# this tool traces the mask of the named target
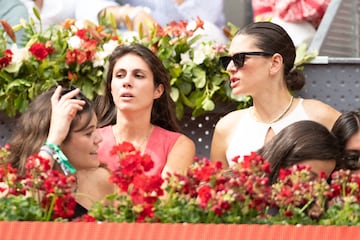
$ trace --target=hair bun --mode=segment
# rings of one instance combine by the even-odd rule
[[[305,77],[302,71],[296,68],[293,68],[288,74],[286,77],[286,81],[288,89],[295,91],[301,90],[305,84]]]

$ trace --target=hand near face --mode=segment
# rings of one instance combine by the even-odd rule
[[[60,145],[65,139],[68,134],[69,129],[72,121],[76,115],[78,110],[82,110],[85,101],[76,99],[73,98],[81,91],[79,89],[75,89],[61,96],[62,88],[61,86],[58,86],[51,98],[51,102],[52,110],[50,126],[49,132],[47,140],[48,141],[54,144]]]
[[[140,26],[141,26],[143,31],[145,34],[149,34],[152,26],[155,24],[157,24],[156,20],[150,14],[143,10],[140,10],[136,15],[133,20],[133,26],[135,31],[139,32],[140,30]]]

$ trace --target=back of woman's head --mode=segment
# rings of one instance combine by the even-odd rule
[[[28,157],[38,152],[46,140],[48,135],[51,119],[51,97],[56,89],[53,88],[37,96],[29,105],[27,110],[17,119],[15,128],[9,141],[10,149],[10,154],[8,161],[22,173],[25,173],[25,165]],[[77,129],[81,117],[85,116],[87,118],[85,122],[90,122],[94,110],[89,99],[80,93],[75,97],[85,101],[85,105],[83,106],[83,110],[79,111],[70,125],[69,134],[76,125]],[[62,95],[69,91],[71,90],[63,90]],[[66,141],[70,135],[68,134],[65,140]]]
[[[307,160],[334,160],[339,161],[341,152],[337,139],[326,127],[319,123],[308,120],[296,122],[286,127],[282,130],[260,149],[259,148],[258,153],[268,160],[271,166],[270,182],[274,182],[277,178],[280,168],[286,168]]]
[[[294,44],[291,38],[288,34],[280,25],[270,22],[254,22],[240,29],[235,35],[247,35],[252,36],[256,38],[256,46],[265,52],[272,53],[272,54],[279,53],[283,57],[284,69],[284,77],[289,90],[299,90],[305,85],[305,80],[303,72],[294,67],[294,64],[296,56],[296,49]]]
[[[111,83],[116,62],[121,58],[128,54],[135,54],[143,59],[149,67],[152,72],[154,80],[154,86],[157,87],[163,84],[164,91],[161,97],[154,100],[151,115],[151,123],[172,131],[178,131],[179,128],[174,110],[174,104],[170,96],[170,91],[171,91],[169,74],[160,59],[148,48],[140,44],[134,44],[130,45],[120,45],[113,51],[109,59],[109,64],[106,79],[104,96],[98,96],[95,103],[96,111],[98,118],[100,127],[116,123],[116,109],[111,92]]]

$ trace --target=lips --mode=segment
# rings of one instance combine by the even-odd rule
[[[232,88],[236,86],[237,82],[241,81],[240,80],[240,79],[233,77],[231,78],[230,79],[231,86]]]
[[[119,96],[121,97],[128,98],[134,97],[135,96],[130,93],[123,93]]]

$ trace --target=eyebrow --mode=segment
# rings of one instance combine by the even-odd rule
[[[360,150],[354,149],[345,149],[345,153],[353,153],[360,154]]]
[[[82,132],[87,131],[92,129],[96,129],[96,125],[89,125],[85,127],[81,127],[80,129],[76,130],[74,128],[73,132]]]

